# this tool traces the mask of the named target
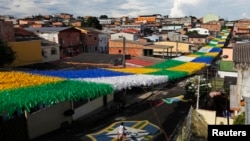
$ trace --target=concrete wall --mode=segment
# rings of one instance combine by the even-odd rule
[[[69,101],[67,102],[60,103],[50,107],[31,114],[27,114],[27,121],[28,131],[28,135],[30,139],[33,139],[37,137],[50,132],[58,129],[61,128],[61,124],[66,121],[70,124],[72,121],[72,116],[65,116],[64,113],[66,110],[71,109],[71,104]]]
[[[99,107],[100,109],[103,105],[103,97],[98,97],[100,98],[97,98],[83,105],[82,106],[75,109],[75,114],[73,116],[73,120],[76,120],[84,116],[85,116],[90,113],[98,109]],[[107,102],[113,101],[113,94],[109,94],[111,95],[107,95]]]
[[[200,109],[195,110],[204,117],[208,125],[213,125],[216,123],[216,119],[215,121],[216,117],[216,111],[212,111]]]
[[[56,61],[60,59],[60,54],[59,45],[54,45],[52,46],[43,46],[42,49],[44,54],[43,58],[43,62],[49,62]],[[51,50],[54,49],[56,50],[56,54],[51,54]]]
[[[155,42],[155,45],[162,45],[173,46],[172,51],[173,53],[177,52],[182,53],[189,53],[191,51],[190,48],[190,44],[186,43],[178,42],[164,41],[162,42]],[[153,49],[155,50],[153,51],[157,51],[157,49]],[[160,51],[162,51],[162,49],[158,49]]]
[[[223,58],[222,56],[222,60],[225,61],[233,61],[233,48],[223,48],[222,55],[221,56],[227,55],[228,57],[227,58]]]
[[[10,65],[14,67],[19,66],[29,65],[37,63],[41,63],[43,59],[42,56],[41,41],[39,40],[34,40],[30,41],[14,42],[9,42],[9,44],[13,51],[16,52],[17,59]]]
[[[126,42],[125,47],[125,52],[127,56],[128,54],[132,56],[143,56],[143,47],[145,46],[135,43]],[[109,54],[121,54],[122,56],[123,52],[123,42],[121,41],[116,41],[110,40],[109,43]]]

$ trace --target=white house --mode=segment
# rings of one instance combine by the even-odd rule
[[[137,33],[133,34],[129,33],[121,32],[119,33],[111,34],[111,40],[121,40],[123,36],[124,37],[125,37],[126,40],[135,41],[137,41],[139,39],[139,35]]]
[[[57,44],[53,42],[42,40],[41,43],[42,51],[43,61],[42,61],[43,63],[47,62],[51,62],[60,60],[60,53],[59,44]]]
[[[98,34],[98,48],[97,49],[99,53],[108,53],[108,33],[104,33],[100,32]]]
[[[197,34],[204,35],[210,35],[210,33],[208,29],[202,28],[192,28],[187,30],[189,31],[188,32],[192,31],[196,31],[199,33]]]

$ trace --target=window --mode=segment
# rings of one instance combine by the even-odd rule
[[[42,56],[45,58],[47,58],[47,51],[43,50],[42,52]]]
[[[57,52],[56,48],[52,48],[51,51],[51,55],[56,55],[57,53]]]
[[[94,37],[94,40],[97,40],[97,37]]]

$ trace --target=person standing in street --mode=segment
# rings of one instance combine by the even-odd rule
[[[126,141],[126,131],[125,133],[126,127],[125,129],[124,124],[122,121],[119,127],[118,134],[118,141],[122,141],[124,138]]]

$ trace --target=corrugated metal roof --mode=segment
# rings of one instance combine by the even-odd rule
[[[233,59],[234,63],[245,63],[250,64],[250,43],[236,43],[234,47],[233,48]]]

